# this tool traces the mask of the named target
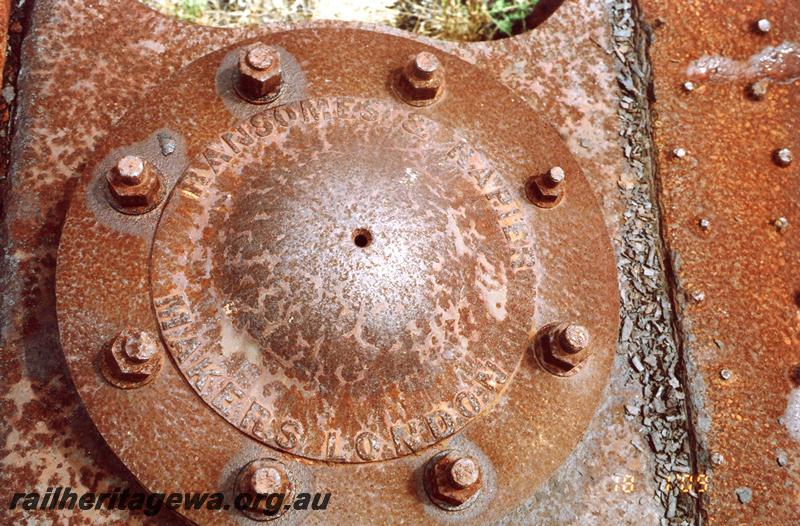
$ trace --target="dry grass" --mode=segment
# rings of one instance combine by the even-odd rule
[[[141,0],[146,4],[158,10],[198,24],[226,27],[260,24],[278,20],[285,21],[295,21],[311,19],[332,19],[364,21],[389,25],[432,37],[460,41],[488,40],[524,30],[524,19],[534,8],[539,0]]]

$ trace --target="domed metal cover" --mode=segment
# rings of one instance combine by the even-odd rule
[[[308,490],[332,490],[332,513],[358,521],[392,516],[400,509],[410,521],[445,514],[425,499],[420,478],[425,460],[456,443],[485,462],[485,486],[473,505],[458,516],[481,522],[498,518],[520,504],[556,468],[576,444],[600,400],[615,349],[618,313],[614,259],[599,209],[580,169],[554,130],[540,122],[533,110],[474,66],[411,38],[357,29],[316,28],[274,34],[267,43],[280,46],[285,84],[273,104],[251,105],[236,97],[231,69],[246,41],[196,60],[146,97],[147,104],[131,110],[100,148],[77,189],[62,236],[58,267],[58,308],[62,342],[76,386],[104,439],[150,491],[230,490],[236,470],[256,457],[273,456],[288,463]],[[105,381],[97,364],[108,344],[126,325],[159,333],[171,358],[147,386],[123,392]],[[137,154],[155,167],[171,193],[164,204],[141,216],[120,215],[108,202],[104,176],[120,155]],[[592,334],[593,355],[570,377],[554,376],[540,368],[529,348],[538,327],[563,320],[580,321]],[[426,49],[435,54],[445,70],[447,91],[431,106],[416,109],[397,98],[390,84],[412,54]],[[564,168],[566,193],[558,206],[545,211],[525,199],[526,180],[555,166]],[[237,516],[199,510],[187,512],[197,522],[236,520]],[[166,133],[178,147],[168,155],[158,147]],[[356,478],[344,463],[364,463]]]

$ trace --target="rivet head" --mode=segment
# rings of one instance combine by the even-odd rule
[[[773,221],[773,226],[781,233],[785,231],[789,228],[789,220],[785,217],[781,216]]]
[[[441,508],[450,510],[461,509],[471,504],[483,485],[480,463],[476,458],[456,450],[451,450],[433,457],[428,463],[425,470],[425,488],[432,502]]]
[[[682,85],[684,91],[689,92],[690,92],[694,91],[695,87],[694,83],[691,81],[685,81]]]
[[[748,93],[752,99],[757,100],[761,100],[765,98],[767,94],[768,90],[768,81],[763,79],[755,82],[749,85],[748,89]]]
[[[711,225],[711,221],[707,218],[701,218],[698,223],[698,224],[701,229],[705,231],[709,230]]]
[[[756,23],[756,30],[760,33],[765,34],[770,32],[772,28],[771,23],[767,18],[761,18]]]
[[[682,159],[686,157],[687,153],[687,151],[683,148],[680,147],[678,148],[673,149],[673,156],[678,159]]]
[[[793,155],[790,149],[786,148],[782,148],[777,150],[773,154],[773,159],[776,164],[782,167],[787,167],[792,163],[793,159]]]
[[[732,371],[729,369],[725,368],[720,371],[720,376],[723,380],[727,380],[726,381],[731,379],[733,375]]]

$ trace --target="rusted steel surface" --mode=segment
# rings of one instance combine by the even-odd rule
[[[655,137],[657,145],[664,227],[683,316],[684,344],[694,382],[695,426],[700,447],[701,467],[709,474],[709,490],[704,496],[709,525],[758,524],[795,525],[800,518],[800,395],[797,372],[800,356],[798,291],[800,287],[800,163],[783,166],[773,158],[777,149],[786,148],[799,153],[800,105],[800,3],[789,1],[734,3],[719,0],[697,3],[642,1],[644,15],[655,32],[651,52],[655,83]]]
[[[4,416],[9,424],[3,452],[4,491],[60,484],[95,490],[119,485],[126,472],[94,432],[75,395],[58,350],[54,308],[53,275],[58,233],[77,174],[87,170],[91,153],[130,107],[138,107],[143,114],[126,116],[129,125],[148,116],[157,122],[156,108],[169,108],[180,96],[151,107],[139,105],[148,90],[200,56],[247,37],[268,34],[275,29],[224,31],[181,25],[134,4],[104,5],[42,1],[33,10],[33,24],[23,57],[28,69],[21,83],[32,95],[21,102],[19,128],[12,155],[11,185],[5,190],[7,255],[3,336]],[[545,120],[555,125],[580,164],[594,192],[601,197],[606,225],[615,233],[622,206],[616,192],[618,175],[628,171],[618,146],[613,60],[604,47],[610,36],[605,10],[595,2],[569,2],[533,34],[491,43],[459,46],[440,42],[427,42],[471,61],[527,99]],[[599,518],[636,521],[660,513],[649,500],[652,489],[646,482],[632,493],[612,493],[613,477],[629,470],[648,472],[648,454],[629,447],[636,430],[621,417],[626,394],[625,377],[615,372],[608,398],[581,445],[544,488],[507,518],[513,521],[532,516],[539,522],[553,524],[568,522],[592,524]],[[192,489],[208,468],[232,473],[254,457],[256,450],[248,450],[233,465],[219,466],[226,455],[209,455],[209,467],[192,462],[190,468],[199,470],[189,485]],[[221,420],[191,392],[187,424]],[[207,437],[223,453],[245,438],[225,423],[222,437]],[[130,521],[126,512],[75,513],[75,521]],[[184,138],[177,135],[178,148],[161,166],[175,176],[186,161],[179,147]],[[219,122],[233,124],[245,116],[240,101],[223,97],[230,112]],[[341,494],[341,505],[356,510],[363,505],[363,496],[348,491]],[[164,457],[157,468],[187,473],[181,459]],[[157,159],[163,143],[158,134],[140,146]],[[136,267],[135,262],[114,261],[115,267],[101,269],[107,277]],[[535,458],[545,472],[558,466],[558,455]],[[517,494],[503,494],[496,505],[508,507],[525,493],[516,489]],[[564,512],[546,505],[552,491],[559,491]],[[142,458],[127,464],[134,472],[142,472],[153,459]],[[345,479],[358,478],[370,464],[353,466]],[[146,298],[135,298],[135,313],[148,310]],[[74,68],[53,68],[53,64],[68,56]],[[495,470],[525,470],[525,464],[495,466]],[[96,381],[97,370],[91,364],[80,372]],[[388,497],[381,505],[394,509],[400,502]],[[455,444],[480,457],[469,442]],[[105,66],[102,75],[87,75],[99,65]],[[140,130],[127,129],[130,145]],[[181,378],[169,377],[175,386],[187,387]],[[338,24],[316,23],[309,27],[328,28]],[[36,513],[30,517],[56,516],[54,512]],[[526,385],[518,372],[514,385]],[[432,511],[429,520],[447,518]],[[407,457],[423,466],[424,457]],[[530,410],[527,402],[516,409],[522,412]],[[464,429],[477,427],[483,416]],[[579,435],[566,440],[575,444]],[[118,42],[112,50],[106,43]]]
[[[75,385],[104,439],[146,487],[167,492],[170,485],[232,491],[227,481],[250,456],[276,455],[292,470],[311,473],[306,492],[342,488],[325,513],[343,522],[388,521],[398,507],[413,522],[433,519],[437,510],[420,495],[422,466],[431,456],[456,444],[478,458],[486,475],[481,493],[461,517],[478,524],[503,518],[531,494],[574,447],[598,406],[614,356],[618,315],[615,266],[602,215],[578,165],[556,134],[507,88],[454,56],[438,52],[448,91],[425,113],[414,111],[387,88],[387,78],[421,47],[415,40],[363,30],[315,28],[273,34],[263,40],[302,64],[302,74],[286,81],[272,106],[242,106],[233,111],[221,100],[235,91],[225,66],[249,41],[203,56],[149,95],[148,103],[129,112],[97,148],[78,183],[60,241],[57,288],[60,337]],[[161,333],[172,357],[152,383],[134,393],[110,386],[92,365],[108,341],[130,324]],[[166,204],[137,222],[114,212],[100,192],[117,157],[134,154],[144,158],[171,183],[183,173]],[[534,332],[548,322],[577,319],[591,333],[593,353],[566,378],[545,372],[528,351]],[[565,197],[557,207],[543,210],[524,201],[525,180],[556,165],[564,168]],[[234,509],[228,514],[198,511],[187,515],[202,523],[239,520]],[[166,128],[181,144],[169,157],[158,150],[157,135]],[[344,56],[360,76],[331,75]],[[187,470],[180,460],[193,456],[204,460]],[[309,514],[304,521],[327,523],[327,515]],[[369,233],[368,242],[355,243],[359,231]],[[317,41],[325,53],[306,52]],[[369,56],[352,52],[370,45]],[[300,464],[298,457],[325,461]],[[190,88],[195,97],[179,98]]]
[[[0,75],[4,69],[8,43],[8,34],[11,11],[11,5],[10,0],[0,0]]]

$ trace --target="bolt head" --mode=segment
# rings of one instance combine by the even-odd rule
[[[763,34],[769,33],[771,30],[771,22],[767,19],[763,18],[756,21],[756,27],[757,31]]]
[[[684,91],[689,92],[690,92],[694,91],[695,87],[694,83],[691,81],[685,81],[682,86]]]
[[[701,218],[703,219],[700,219],[698,225],[699,223],[700,228],[705,231],[710,229],[711,224],[710,220],[706,218]]]
[[[552,323],[541,328],[537,333],[533,348],[537,360],[544,369],[553,374],[561,376],[567,376],[573,374],[577,369],[591,354],[591,339],[589,331],[583,326],[572,323]]]
[[[132,361],[136,363],[143,363],[153,358],[158,352],[158,346],[154,338],[148,332],[132,329],[126,332],[122,344],[125,355]]]
[[[480,475],[480,471],[478,463],[472,457],[464,457],[456,460],[450,467],[450,476],[451,480],[456,487],[460,489],[467,488],[478,482]]]
[[[400,74],[395,85],[395,90],[399,97],[409,104],[416,106],[421,106],[431,104],[440,98],[444,89],[444,69],[436,56],[428,52],[422,52],[410,58]]]
[[[787,167],[792,163],[793,159],[793,155],[791,151],[787,148],[782,148],[775,151],[773,155],[773,159],[776,164],[782,167]]]
[[[284,500],[290,502],[294,487],[289,469],[280,461],[272,459],[259,459],[246,464],[240,471],[236,478],[235,486],[240,494],[246,494],[253,498],[261,495],[280,494],[284,496]],[[251,508],[240,510],[252,518],[261,519],[279,516],[286,510],[280,508],[274,516],[264,515],[267,503],[264,499],[257,501],[253,499]]]
[[[118,182],[130,186],[135,186],[140,184],[144,178],[145,166],[144,162],[139,156],[123,156],[117,163],[116,170],[113,174]]]
[[[732,371],[726,368],[721,370],[719,374],[722,379],[727,381],[731,379],[733,375]]]
[[[565,179],[565,173],[563,169],[559,166],[555,166],[549,170],[547,180],[550,184],[556,185],[561,184]]]
[[[541,208],[551,208],[557,206],[565,195],[565,173],[562,167],[556,166],[549,169],[545,174],[538,174],[530,176],[526,182],[524,190],[527,199],[533,204]]]
[[[425,471],[425,486],[429,496],[434,503],[443,508],[447,509],[460,508],[470,504],[482,486],[482,476],[479,462],[475,458],[457,451],[449,451],[430,460]]]
[[[563,331],[561,334],[561,344],[565,351],[571,354],[579,353],[589,347],[590,340],[590,335],[588,330],[583,326],[575,324],[569,324]]]
[[[142,213],[148,211],[157,206],[162,196],[160,177],[154,167],[140,157],[136,156],[125,156],[119,160],[112,170],[108,173],[106,179],[111,196],[116,206],[128,213]]]
[[[430,79],[440,67],[440,61],[435,55],[429,52],[422,52],[414,56],[413,64],[416,75],[420,78],[425,79]]]
[[[785,217],[780,217],[776,219],[775,219],[773,223],[774,227],[780,232],[783,232],[788,229],[789,225],[789,220]]]
[[[237,92],[245,99],[252,102],[269,101],[276,97],[282,85],[283,75],[280,54],[277,48],[261,44],[256,44],[240,51],[238,69],[238,80],[236,84]]]
[[[265,71],[270,69],[275,59],[275,54],[273,49],[267,46],[259,45],[251,48],[246,51],[245,58],[247,65],[256,70],[261,71]]]
[[[132,327],[127,327],[112,341],[101,367],[102,371],[110,383],[122,388],[130,388],[142,386],[149,382],[160,369],[163,361],[163,355],[155,338],[148,332]]]
[[[682,159],[686,157],[687,153],[685,149],[678,147],[680,148],[675,148],[673,151],[673,155],[675,158]]]
[[[253,470],[247,482],[247,486],[251,493],[263,495],[273,493],[278,493],[283,488],[284,484],[282,473],[273,467],[264,467]]]

